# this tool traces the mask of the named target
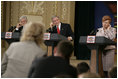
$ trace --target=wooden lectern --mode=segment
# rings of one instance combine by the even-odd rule
[[[52,33],[50,36],[50,40],[45,40],[45,44],[48,48],[48,56],[54,55],[53,54],[54,48],[57,44],[59,41],[63,40],[67,40],[67,38],[65,36],[57,34],[58,33]]]
[[[104,77],[103,71],[102,58],[102,52],[106,45],[116,45],[116,42],[113,41],[104,37],[100,36],[96,36],[95,39],[95,43],[87,43],[87,36],[81,36],[79,42],[80,44],[87,45],[88,48],[91,49],[91,55],[90,64],[90,68],[91,72],[100,74],[101,77]]]

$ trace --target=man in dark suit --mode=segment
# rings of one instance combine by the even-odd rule
[[[25,16],[21,16],[19,19],[19,24],[18,22],[17,26],[14,26],[10,27],[8,31],[11,32],[19,32],[20,33],[22,31],[23,27],[27,22],[27,17]]]
[[[58,16],[54,16],[51,18],[52,22],[50,25],[50,27],[47,31],[50,33],[57,33],[67,37],[68,40],[73,40],[74,39],[74,35],[71,29],[71,28],[70,24],[65,23],[61,23],[59,17]]]
[[[27,17],[25,16],[21,16],[19,19],[19,24],[18,22],[17,26],[13,26],[9,28],[8,32],[16,32],[21,33],[24,26],[27,22]],[[17,39],[14,39],[10,40],[5,40],[7,41],[9,45],[13,42],[16,42],[20,40]]]
[[[44,57],[35,59],[32,64],[31,69],[30,69],[28,74],[28,78],[51,78],[55,77],[59,75],[69,75],[69,77],[74,78],[78,77],[77,76],[77,72],[76,68],[67,63],[62,57],[52,56],[48,56],[50,57]]]

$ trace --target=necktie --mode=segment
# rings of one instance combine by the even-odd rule
[[[57,28],[57,33],[60,34],[60,31],[58,25]]]

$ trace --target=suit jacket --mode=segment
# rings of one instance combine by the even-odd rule
[[[8,49],[4,54],[1,65],[1,73],[3,78],[27,78],[28,73],[33,60],[37,57],[41,57],[45,55],[46,54],[35,42],[31,41],[26,41],[24,42],[18,42],[12,43]]]
[[[71,29],[71,28],[70,24],[62,23],[61,22],[60,34],[67,37],[70,36],[74,39],[74,35]],[[55,26],[51,29],[50,27],[48,30],[49,33],[57,33],[57,27]]]
[[[51,78],[56,76],[57,75],[65,75],[63,74],[69,75],[73,78],[76,78],[77,77],[77,73],[76,68],[75,68],[68,63],[67,64],[67,60],[66,62],[62,57],[53,56],[49,56],[51,57],[44,57],[36,59],[33,63],[30,70],[28,77],[33,78]]]
[[[16,32],[21,33],[23,28],[23,26],[19,27],[18,31],[17,29],[16,31],[16,26],[11,26],[8,31],[11,32]],[[6,40],[9,45],[13,42],[18,42],[20,40],[16,39],[11,39],[13,40]]]
[[[16,26],[11,26],[13,27],[10,27],[8,31],[10,32],[14,32],[12,31],[16,32],[20,32],[21,34],[23,27],[24,26],[19,27],[18,31],[17,29],[16,31]]]
[[[96,32],[96,36],[103,36],[109,39],[114,41],[114,40],[116,36],[116,29],[112,27],[111,27],[105,31],[103,30],[103,26],[102,28],[99,28],[97,34]],[[105,50],[110,49],[114,49],[116,47],[113,45],[109,45],[107,46],[106,46]]]

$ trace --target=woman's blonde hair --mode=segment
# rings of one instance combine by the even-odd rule
[[[24,26],[22,34],[20,41],[35,41],[37,45],[38,44],[39,45],[43,43],[43,38],[44,30],[44,26],[41,24],[37,22],[31,22],[29,23],[28,23]]]

